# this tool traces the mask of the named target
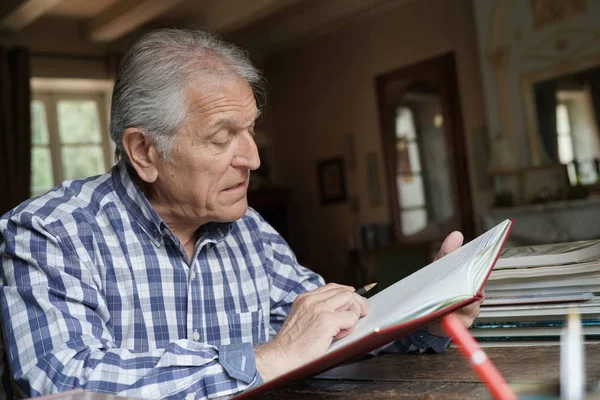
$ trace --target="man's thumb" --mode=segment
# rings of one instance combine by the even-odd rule
[[[442,244],[436,260],[446,255],[459,248],[462,244],[464,239],[462,233],[458,231],[455,231],[449,234]]]

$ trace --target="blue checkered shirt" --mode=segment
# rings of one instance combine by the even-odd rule
[[[279,331],[296,295],[316,288],[324,283],[320,276],[299,265],[293,253],[281,236],[251,208],[242,219],[229,224],[210,223],[200,228],[193,258],[189,259],[178,239],[154,210],[132,179],[125,163],[120,163],[108,173],[84,180],[66,182],[43,196],[27,201],[0,219],[0,232],[3,239],[0,245],[0,301],[3,331],[12,376],[24,393],[33,396],[82,387],[88,390],[145,398],[208,398],[230,395],[263,383],[256,367],[253,347],[267,341]],[[430,348],[440,352],[449,341],[418,331],[388,347],[388,351],[423,351]]]

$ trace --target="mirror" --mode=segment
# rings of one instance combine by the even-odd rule
[[[600,66],[546,80],[534,84],[534,95],[536,106],[536,114],[538,125],[538,134],[546,154],[550,162],[559,162],[568,166],[570,184],[594,184],[598,181],[600,153],[600,132],[599,128],[600,114]]]
[[[600,66],[597,65],[573,71],[569,71],[538,79],[531,79],[525,93],[529,99],[529,103],[530,137],[533,152],[538,152],[538,158],[541,164],[557,163],[566,164],[571,185],[592,185],[600,182]]]

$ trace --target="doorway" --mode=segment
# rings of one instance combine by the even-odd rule
[[[475,233],[466,148],[454,55],[450,53],[381,75],[376,78],[380,117],[381,136],[393,232],[396,245],[439,250],[442,241],[451,231],[458,230],[463,233],[466,242],[474,238]]]

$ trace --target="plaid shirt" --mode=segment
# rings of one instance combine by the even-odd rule
[[[189,260],[181,244],[132,180],[124,163],[120,163],[108,173],[90,179],[67,182],[43,196],[27,201],[0,219],[0,230],[3,240],[0,244],[0,302],[7,353],[13,377],[26,394],[33,396],[82,387],[88,390],[145,398],[204,398],[230,395],[263,382],[256,368],[253,347],[267,341],[279,331],[296,296],[324,284],[321,277],[298,264],[292,251],[281,237],[251,208],[242,219],[229,224],[210,223],[200,228],[193,259]],[[447,339],[434,337],[420,330],[388,347],[388,351],[442,350],[449,344]]]

